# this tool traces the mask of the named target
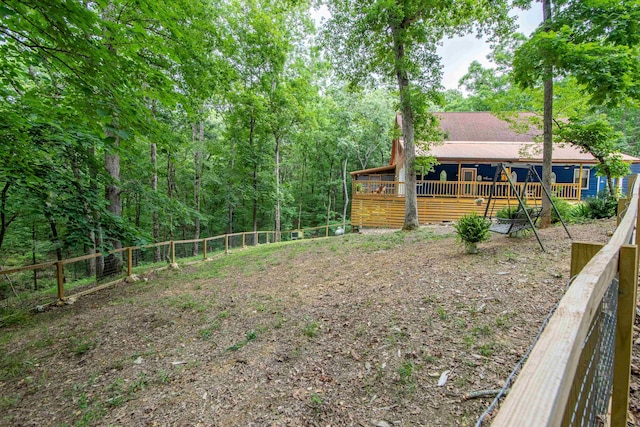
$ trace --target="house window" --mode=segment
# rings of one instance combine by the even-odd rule
[[[589,180],[590,170],[588,169],[583,169],[582,172],[582,183],[581,188],[584,189],[588,189],[589,187]],[[573,183],[576,184],[580,182],[580,170],[581,169],[578,168],[574,169],[574,176]]]
[[[447,181],[447,174],[445,170],[443,170],[442,172],[441,170],[440,177],[440,181]]]

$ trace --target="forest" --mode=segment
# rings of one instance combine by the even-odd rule
[[[437,127],[431,111],[536,112],[542,124],[544,73],[533,74],[542,65],[530,63],[533,49],[553,51],[554,117],[581,118],[577,125],[606,134],[607,146],[634,155],[640,154],[639,131],[638,1],[553,1],[556,15],[530,37],[514,31],[517,8],[541,7],[535,1],[475,1],[429,2],[250,0],[94,0],[2,0],[0,8],[0,267],[23,265],[158,241],[201,238],[231,232],[293,229],[348,221],[351,185],[349,171],[388,164],[396,110],[411,119],[416,141],[434,141]],[[444,90],[437,47],[446,37],[470,33],[481,35],[492,41],[491,68],[474,61],[456,90]],[[328,11],[329,17],[320,23],[317,8]]]

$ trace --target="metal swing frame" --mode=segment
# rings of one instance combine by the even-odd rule
[[[518,201],[517,217],[511,220],[510,226],[507,221],[506,226],[498,226],[492,222],[490,230],[501,234],[509,234],[528,229],[532,229],[543,252],[547,252],[537,231],[535,224],[541,214],[541,210],[534,212],[529,210],[526,206],[524,200],[528,183],[532,182],[533,176],[542,184],[542,180],[533,165],[527,165],[527,176],[524,182],[521,192],[519,193],[508,172],[504,163],[498,163],[492,186],[490,187],[489,199],[485,208],[484,218],[492,220],[492,216],[488,216],[492,200],[495,206],[494,194],[499,177],[503,172],[507,179],[510,188],[516,196]],[[551,196],[543,184],[541,185],[542,190],[549,199],[553,208],[561,222],[569,238],[572,238],[564,221]],[[522,168],[522,166],[518,165],[511,167]],[[490,212],[493,213],[493,207]]]

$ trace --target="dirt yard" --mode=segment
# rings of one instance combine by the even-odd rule
[[[151,275],[148,281],[122,285],[79,299],[76,303],[29,317],[27,326],[0,329],[0,424],[16,426],[74,425],[131,426],[472,426],[490,402],[490,398],[464,400],[464,395],[473,391],[499,388],[532,341],[543,319],[563,293],[568,280],[570,241],[559,227],[540,232],[548,252],[542,253],[534,237],[513,240],[497,234],[481,246],[480,255],[465,255],[450,226],[432,226],[415,233],[393,232],[267,245],[235,252],[206,263]],[[569,227],[575,240],[606,242],[615,225],[611,220]],[[447,370],[446,384],[437,385]]]

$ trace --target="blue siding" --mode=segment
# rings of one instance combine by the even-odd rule
[[[583,174],[589,174],[589,188],[581,190],[582,199],[589,197],[594,197],[601,191],[606,190],[606,178],[596,176],[595,167],[585,165],[583,168]],[[421,179],[428,180],[439,180],[441,171],[447,171],[447,181],[458,181],[458,164],[443,164],[435,166],[435,171],[427,174]],[[553,166],[552,170],[556,175],[556,183],[573,183],[574,170],[579,169],[579,165],[572,165],[566,166]],[[478,175],[482,176],[482,182],[492,182],[497,168],[489,164],[462,164],[461,168],[476,168]],[[522,182],[526,179],[527,171],[527,166],[523,167],[512,167],[512,171],[516,171],[518,182]],[[640,174],[640,164],[632,164],[631,167],[632,174]],[[624,177],[622,187],[623,191],[627,192],[627,178]],[[542,174],[542,165],[535,165],[536,170],[541,177]]]

